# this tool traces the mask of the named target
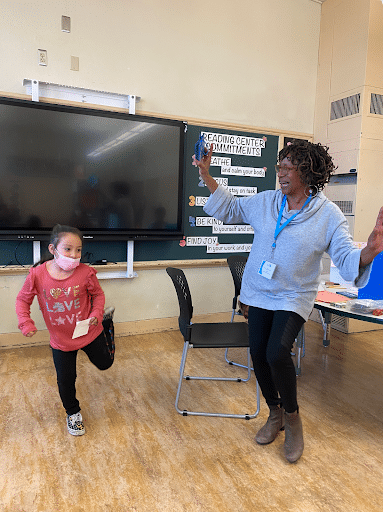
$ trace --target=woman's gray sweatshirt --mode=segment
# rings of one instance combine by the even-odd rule
[[[278,235],[275,248],[272,248],[278,216],[282,203],[283,195],[281,191],[265,191],[249,197],[236,197],[219,185],[217,190],[210,196],[204,207],[204,211],[209,215],[228,224],[238,224],[243,223],[251,225],[254,230],[254,239],[243,277],[240,300],[245,304],[270,310],[283,310],[294,311],[306,320],[311,313],[317,293],[320,280],[321,260],[323,252],[327,252],[345,280],[354,282],[355,286],[362,287],[367,284],[371,269],[371,264],[359,270],[360,250],[354,248],[346,219],[340,209],[320,192],[310,202]],[[276,265],[272,279],[267,279],[258,273],[263,261],[267,261]],[[287,220],[296,211],[288,210],[287,201],[281,223]]]

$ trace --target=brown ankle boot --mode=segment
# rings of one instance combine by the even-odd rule
[[[279,431],[284,429],[284,411],[282,407],[276,406],[269,406],[270,411],[269,416],[265,425],[260,429],[256,435],[255,439],[257,443],[262,445],[271,443],[277,436]]]
[[[285,412],[285,437],[284,450],[286,459],[290,462],[295,462],[301,457],[304,448],[303,433],[301,418],[297,410],[296,412],[290,413]]]

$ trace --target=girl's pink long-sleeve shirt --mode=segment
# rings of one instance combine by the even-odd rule
[[[49,273],[46,267],[46,262],[36,267],[31,268],[24,284],[16,299],[16,312],[18,319],[18,326],[24,335],[32,331],[36,331],[35,324],[30,316],[30,307],[36,295],[50,336],[50,344],[53,348],[65,351],[78,350],[92,342],[103,330],[102,324],[105,301],[104,293],[98,281],[95,269],[84,264],[80,264],[69,278],[62,280],[54,279]],[[94,316],[99,320],[96,326],[90,325],[88,333],[78,338],[72,339],[73,332],[77,321],[84,320]]]

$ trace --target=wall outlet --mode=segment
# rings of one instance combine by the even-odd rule
[[[43,66],[47,66],[47,51],[42,49],[38,49],[38,64]]]
[[[74,71],[79,71],[79,57],[75,56],[71,56],[71,65],[70,69]]]

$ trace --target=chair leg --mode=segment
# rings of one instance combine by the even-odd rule
[[[237,363],[232,360],[231,361],[228,357],[228,353],[229,349],[227,347],[225,350],[225,360],[228,364],[239,367],[248,369],[250,367],[245,365],[244,365]],[[232,310],[231,323],[235,322],[234,321],[234,318],[236,314],[238,314],[235,309]],[[254,371],[254,370],[251,366],[249,370]]]
[[[186,380],[203,380],[222,381],[245,382],[249,381],[251,375],[251,371],[252,369],[250,365],[250,350],[248,347],[247,351],[247,355],[248,365],[236,365],[242,367],[247,370],[247,378],[237,377],[212,377],[192,376],[188,375],[184,376],[185,381]]]
[[[233,361],[228,358],[228,348],[226,348],[225,351],[225,360],[228,364],[239,367],[248,369],[248,366],[237,363]],[[249,368],[251,369],[249,370],[254,371],[254,368],[252,367]]]
[[[185,341],[181,360],[180,369],[179,371],[180,373],[179,381],[178,385],[175,404],[175,407],[178,413],[183,414],[184,414],[184,411],[181,411],[178,406],[181,390],[183,378],[184,378],[184,372],[186,361],[189,343]]]
[[[296,339],[296,352],[291,352],[291,356],[297,356],[296,373],[297,376],[301,375],[301,360],[305,355],[305,336],[304,327],[303,325]],[[227,347],[225,350],[225,361],[230,365],[231,365],[243,368],[248,369],[248,366],[237,363],[230,359],[229,360],[228,353],[229,349]],[[251,371],[254,371],[253,367],[249,367]]]
[[[180,373],[180,379],[183,375],[184,369],[186,362],[187,353],[188,349],[188,342],[185,342],[184,345],[183,350],[180,367],[179,371]]]
[[[260,406],[260,392],[258,382],[256,384],[257,410],[252,414],[238,414],[216,413],[181,410],[178,405],[181,393],[183,380],[205,380],[222,381],[245,382],[249,381],[251,375],[250,360],[250,349],[248,349],[248,366],[246,367],[248,371],[248,375],[246,379],[229,378],[189,376],[184,374],[187,356],[189,347],[189,343],[185,341],[184,345],[180,368],[180,376],[176,396],[175,407],[178,413],[186,416],[190,415],[199,416],[222,417],[244,419],[249,420],[254,418],[259,414]]]

